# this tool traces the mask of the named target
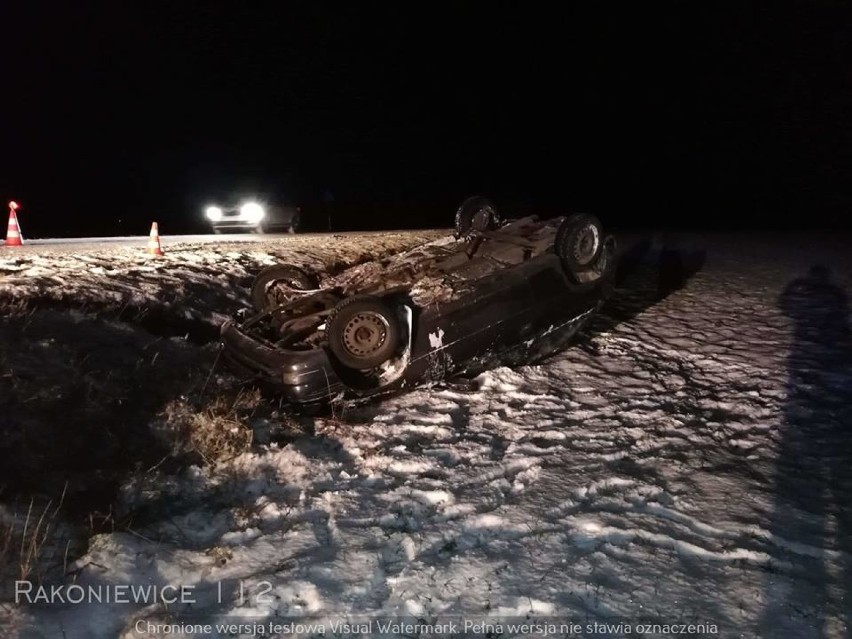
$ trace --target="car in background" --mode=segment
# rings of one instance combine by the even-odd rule
[[[281,232],[295,233],[299,229],[301,208],[297,206],[271,203],[257,199],[245,199],[234,204],[226,205],[211,204],[204,211],[206,218],[212,227],[213,233],[248,231],[258,233]]]

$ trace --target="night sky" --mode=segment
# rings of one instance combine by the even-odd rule
[[[592,211],[613,227],[758,228],[849,226],[852,197],[852,11],[841,3],[772,4],[760,10],[745,3],[588,3],[543,9],[532,3],[283,3],[273,14],[251,3],[171,2],[44,3],[3,10],[0,197],[22,201],[21,222],[28,236],[144,234],[155,218],[165,233],[203,231],[202,207],[223,197],[256,189],[285,191],[303,205],[309,226],[324,228],[331,210],[335,229],[449,226],[457,201],[473,192],[490,195],[507,213]]]

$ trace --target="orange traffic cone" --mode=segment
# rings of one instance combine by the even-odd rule
[[[151,229],[147,248],[147,252],[152,255],[161,256],[165,254],[161,246],[157,222],[153,222]]]
[[[18,205],[14,202],[9,202],[9,210],[10,210],[6,237],[5,242],[5,246],[23,246],[23,239],[18,222],[16,212]]]

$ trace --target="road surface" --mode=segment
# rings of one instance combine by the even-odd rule
[[[262,243],[273,241],[292,241],[301,239],[327,237],[384,235],[396,233],[398,231],[363,231],[359,232],[285,234],[255,234],[251,233],[184,235],[164,235],[160,237],[161,245],[165,248],[181,245],[207,244]],[[121,248],[146,247],[149,237],[144,236],[105,237],[26,239],[23,247],[7,247],[0,243],[0,252],[10,251],[55,252]]]

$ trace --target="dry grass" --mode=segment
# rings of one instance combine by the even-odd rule
[[[227,462],[250,450],[253,442],[253,432],[246,422],[253,414],[261,400],[259,392],[255,390],[247,392],[239,392],[236,397],[218,396],[209,404],[201,408],[192,406],[185,398],[168,403],[162,413],[165,436],[170,440],[169,444],[175,455],[190,453],[197,454],[205,464],[213,465]]]
[[[201,456],[207,464],[213,464],[219,462],[226,462],[251,449],[253,437],[252,431],[237,420],[225,415],[217,414],[209,409],[206,413],[193,416],[189,431],[189,440],[191,448]]]
[[[29,315],[33,313],[35,308],[30,299],[25,297],[18,298],[8,298],[0,299],[0,311],[4,318],[21,317]]]
[[[59,499],[39,503],[32,497],[27,504],[8,506],[0,505],[0,582],[7,584],[17,580],[43,581],[50,572],[54,572],[66,563],[71,544],[70,538],[66,539],[68,531],[62,525],[60,514],[65,497],[64,491]],[[0,600],[5,598],[5,588],[0,588]]]

